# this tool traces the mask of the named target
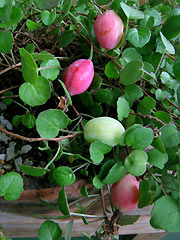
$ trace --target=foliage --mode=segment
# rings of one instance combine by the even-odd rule
[[[65,219],[76,214],[87,224],[86,208],[79,204],[77,213],[71,213],[66,193],[66,186],[72,185],[77,177],[82,176],[93,185],[97,192],[118,181],[128,172],[140,180],[139,195],[139,208],[153,204],[150,223],[152,227],[170,232],[180,232],[179,209],[180,164],[179,153],[180,131],[180,72],[179,68],[180,60],[180,18],[179,1],[174,0],[170,1],[104,0],[79,0],[75,1],[55,0],[44,1],[40,0],[2,0],[0,4],[0,75],[1,79],[0,102],[0,196],[9,201],[18,199],[23,191],[23,175],[37,177],[61,186],[58,202],[58,206]],[[109,9],[114,10],[122,20],[124,25],[123,36],[115,49],[107,50],[100,46],[94,34],[94,23],[97,16]],[[75,61],[88,58],[93,61],[95,74],[92,83],[86,92],[71,97],[63,80],[64,70]],[[125,129],[121,137],[113,143],[114,137],[110,128],[111,122],[105,124],[100,136],[97,128],[92,127],[96,135],[96,140],[87,142],[84,136],[84,126],[90,120],[100,117],[108,117],[121,123]],[[60,227],[56,222],[47,220],[39,228],[39,239],[61,239],[62,231]],[[65,235],[65,239],[70,239],[73,226],[73,222],[69,221]],[[139,218],[136,216],[132,219],[125,218],[120,224],[124,225],[124,221],[131,224]],[[87,190],[84,186],[80,192],[85,198],[89,197]],[[108,233],[99,228],[96,233],[100,237]],[[87,233],[83,233],[88,239],[92,239]],[[108,139],[110,132],[112,139]]]

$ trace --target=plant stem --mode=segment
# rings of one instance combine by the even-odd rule
[[[21,85],[17,85],[17,86],[10,87],[6,89],[0,91],[0,95],[1,94],[5,92],[19,87]]]
[[[74,173],[80,169],[90,164],[88,163],[84,163],[84,164],[75,169],[73,172]]]
[[[61,149],[61,142],[58,142],[58,149],[55,155],[51,160],[46,166],[44,169],[48,169],[48,168],[54,161],[58,155]]]
[[[92,60],[93,56],[93,44],[91,44],[90,54],[89,59],[90,60]]]
[[[102,218],[106,217],[101,215],[101,216],[96,215],[92,215],[84,214],[74,213],[70,212],[70,215],[73,216],[81,217],[92,218]]]
[[[1,53],[1,54],[8,65],[10,65],[9,61],[8,60],[5,55],[6,54]]]
[[[11,52],[10,50],[11,54],[14,65],[16,65],[15,59],[14,56],[12,49]]]
[[[47,66],[38,68],[38,71],[52,68],[62,69],[58,66],[54,65],[49,65],[51,66]]]
[[[8,131],[2,127],[0,125],[0,132],[2,132],[9,136],[11,136],[11,137],[26,141],[30,142],[43,141],[63,141],[61,140],[72,138],[76,136],[77,135],[73,134],[57,138],[53,138],[49,139],[45,138],[30,138],[19,135],[12,132]]]
[[[89,33],[82,23],[78,20],[80,19],[77,19],[69,10],[69,15],[73,17],[76,21],[76,22],[80,24],[81,26],[88,34],[89,36]]]
[[[165,50],[164,50],[158,65],[155,71],[155,73],[156,75],[158,71],[163,60],[165,54]]]

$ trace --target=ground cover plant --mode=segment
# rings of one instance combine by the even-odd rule
[[[59,219],[68,218],[76,214],[70,212],[65,187],[74,183],[78,177],[82,177],[92,184],[103,200],[103,191],[107,190],[112,198],[112,207],[107,210],[102,203],[102,216],[93,216],[100,220],[104,219],[104,225],[100,225],[92,234],[82,233],[89,240],[94,233],[101,239],[117,239],[118,229],[123,220],[123,213],[137,206],[141,208],[153,204],[150,223],[152,227],[170,232],[180,232],[179,190],[180,186],[179,176],[180,166],[179,158],[180,126],[180,44],[179,40],[180,28],[180,12],[178,0],[151,0],[147,1],[125,0],[79,0],[75,1],[55,0],[1,0],[0,5],[0,158],[0,196],[8,201],[17,200],[23,191],[23,180],[27,176],[62,186],[58,199]],[[40,226],[38,239],[61,239],[62,233],[61,226],[51,217]],[[84,206],[79,202],[79,215],[87,225],[89,219]],[[74,222],[70,221],[64,239],[70,239]],[[125,189],[125,195],[132,197],[128,207],[123,204],[122,194]],[[82,197],[90,197],[84,185],[81,190]],[[137,217],[125,219],[130,225]],[[124,177],[128,181],[123,184]]]

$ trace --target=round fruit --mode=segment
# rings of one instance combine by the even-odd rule
[[[115,146],[118,144],[119,144],[121,136],[125,130],[121,123],[115,119],[114,119],[110,117],[97,117],[99,118],[95,118],[87,122],[84,129],[84,136],[85,140],[89,142],[100,141],[106,144],[111,146]]]
[[[124,176],[120,179],[120,180],[112,185],[111,190],[111,197],[113,205],[118,209],[123,212],[132,210],[137,207],[139,199],[139,181],[137,181],[136,177],[133,176],[129,174],[128,174]]]
[[[87,90],[91,83],[93,79],[94,75],[94,68],[93,63],[91,60],[85,59],[79,59],[73,63],[68,67],[67,67],[65,71],[62,79],[68,91],[71,96],[80,94]]]
[[[123,32],[123,27],[124,29],[123,23],[120,17],[112,10],[106,10],[103,14],[99,15],[95,21],[94,25],[94,29],[95,35],[100,45],[107,50],[115,48],[119,42],[122,36]]]

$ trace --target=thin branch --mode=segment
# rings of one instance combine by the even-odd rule
[[[164,189],[162,185],[156,178],[153,174],[149,169],[147,169],[150,174],[154,180],[158,183],[164,195],[167,196],[167,194]]]
[[[15,138],[25,141],[31,142],[44,141],[63,141],[61,140],[72,138],[76,136],[78,134],[73,134],[65,136],[58,138],[53,138],[49,139],[45,138],[30,138],[19,135],[8,131],[1,126],[0,127],[0,131],[6,134],[7,135],[12,137]]]
[[[13,65],[1,71],[0,74],[1,75],[8,71],[20,66],[21,66],[21,62],[19,63],[18,63],[15,65]]]
[[[156,117],[149,115],[144,115],[140,113],[132,113],[130,112],[131,115],[136,115],[146,118],[152,119],[162,124],[163,126],[166,125],[164,122]]]
[[[101,199],[102,205],[103,213],[105,217],[105,223],[107,224],[109,221],[108,217],[106,213],[105,203],[104,199],[104,195],[103,188],[101,188]]]
[[[0,94],[2,94],[7,91],[9,91],[13,89],[17,88],[21,85],[17,85],[17,86],[10,87],[6,89],[0,91]]]

